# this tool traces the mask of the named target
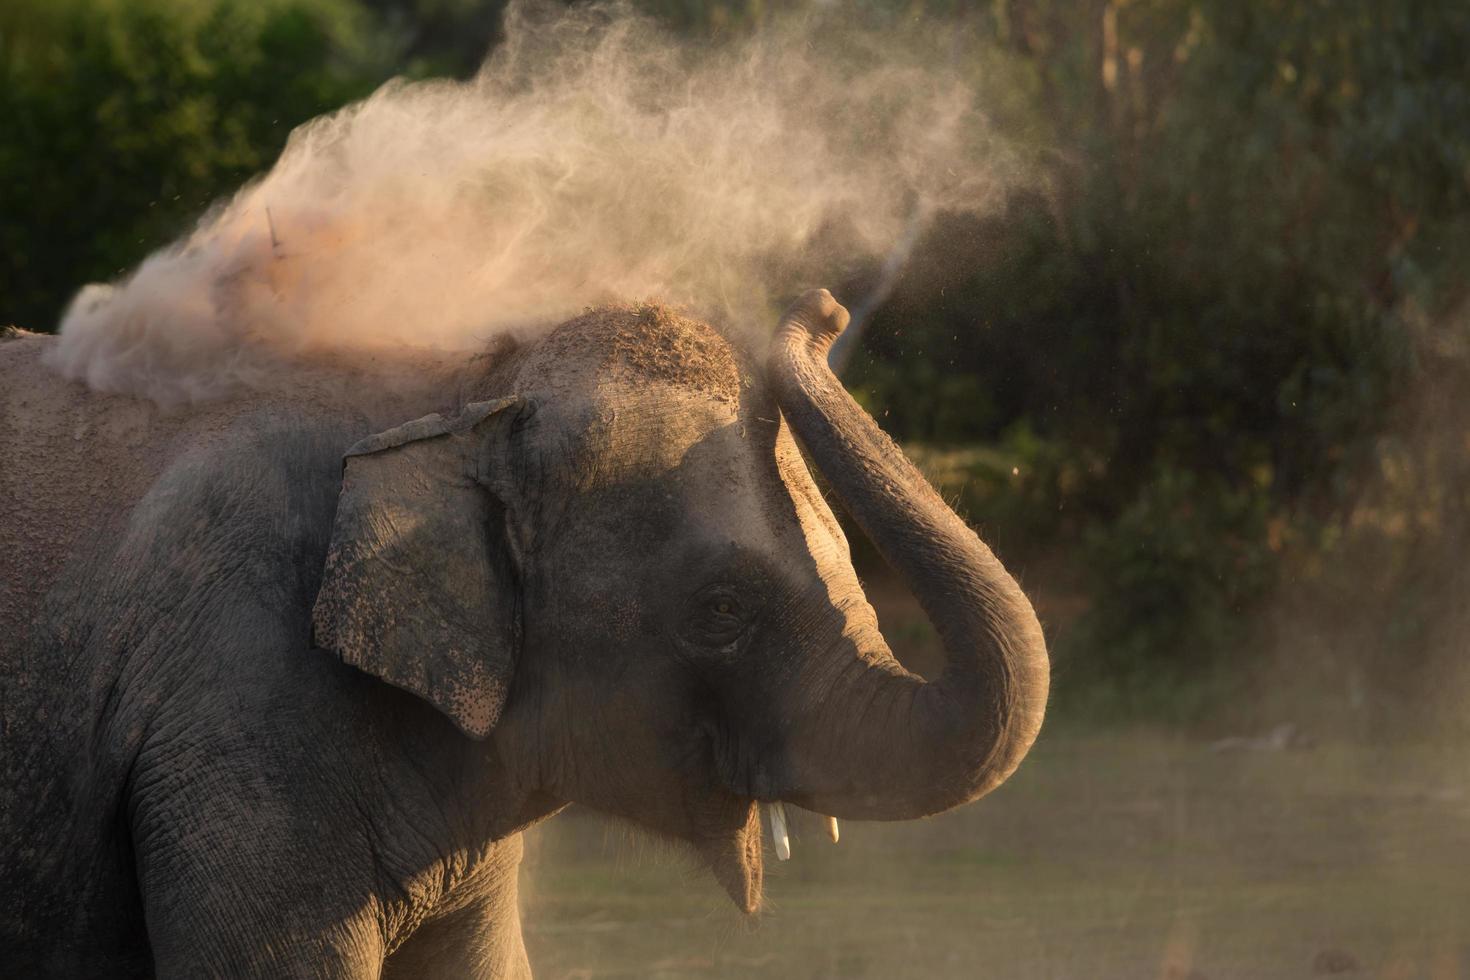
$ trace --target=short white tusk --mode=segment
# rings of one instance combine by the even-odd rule
[[[783,803],[778,800],[767,805],[776,856],[781,862],[789,859],[791,855],[790,843],[787,826],[787,821]]]
[[[831,841],[835,844],[839,842],[840,838],[839,825],[836,817],[831,816],[826,816],[826,825],[827,833]]]

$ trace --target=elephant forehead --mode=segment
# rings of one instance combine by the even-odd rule
[[[544,385],[561,390],[588,390],[608,378],[672,382],[737,399],[741,388],[741,358],[730,342],[710,325],[686,317],[656,303],[631,306],[612,306],[593,309],[555,328],[526,358],[519,371],[519,388]]]
[[[696,533],[698,537],[724,543],[770,547],[773,497],[787,497],[775,452],[775,420],[751,417],[736,402],[682,385],[655,381],[632,383],[619,381],[600,386],[595,396],[576,408],[566,407],[542,422],[561,431],[559,463],[567,469],[559,485],[572,487],[582,504],[574,521],[585,529],[602,524],[604,536],[622,537]]]
[[[691,412],[676,422],[666,418],[642,431],[653,436],[656,465],[636,470],[629,483],[637,492],[624,496],[631,508],[647,516],[685,540],[762,555],[767,561],[783,567],[791,556],[799,556],[803,571],[809,570],[813,554],[822,557],[835,549],[845,553],[845,544],[778,412],[773,420],[759,411],[741,413],[723,405]]]
[[[738,449],[739,409],[735,401],[711,395],[686,385],[661,381],[605,380],[586,396],[543,412],[545,425],[560,431],[564,461],[580,472],[579,484],[591,480],[604,485],[650,480],[677,480],[692,476],[699,466],[729,463]]]

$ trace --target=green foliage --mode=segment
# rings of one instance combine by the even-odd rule
[[[183,232],[206,206],[270,164],[294,125],[370,91],[387,73],[387,61],[363,13],[348,0],[11,0],[0,14],[0,118],[6,121],[6,139],[0,142],[0,303],[0,317],[34,328],[51,329],[72,291],[82,282],[110,278]]]
[[[1090,523],[1090,516],[1082,509],[1093,494],[1092,482],[1101,470],[1101,460],[1080,452],[1064,441],[1041,437],[1025,419],[1018,421],[997,440],[963,445],[908,443],[904,449],[933,483],[941,488],[954,507],[985,532],[986,540],[1006,554],[1026,555],[1038,552],[1051,545],[1072,543]]]
[[[1091,526],[1084,536],[1084,556],[1091,575],[1090,590],[1093,602],[1074,641],[1088,652],[1077,659],[1091,669],[1117,678],[1135,670],[1155,676],[1161,669],[1174,681],[1197,674],[1223,653],[1237,653],[1245,644],[1247,619],[1240,614],[1271,585],[1274,562],[1267,543],[1265,498],[1246,489],[1212,486],[1197,472],[1161,466],[1114,519]]]
[[[1446,355],[1445,334],[1464,313],[1463,269],[1470,258],[1470,82],[1462,63],[1470,42],[1470,8],[1462,4],[1210,0],[1138,2],[1000,2],[969,18],[960,65],[984,76],[1002,127],[1024,146],[1042,149],[1006,216],[986,222],[944,221],[920,248],[903,283],[871,324],[849,380],[899,436],[932,444],[980,440],[1004,446],[1019,431],[1082,463],[1060,498],[1019,480],[991,482],[988,499],[971,510],[1052,532],[1029,538],[1034,550],[1065,549],[1084,561],[1088,607],[1062,645],[1115,676],[1199,673],[1217,653],[1248,642],[1238,624],[1269,594],[1284,558],[1296,568],[1353,526],[1390,420],[1421,386],[1464,375],[1465,345]],[[1386,642],[1390,660],[1424,655],[1411,631]]]

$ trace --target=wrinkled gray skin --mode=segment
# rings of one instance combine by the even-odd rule
[[[60,380],[39,363],[52,339],[26,335],[0,342],[0,882],[0,975],[17,976],[503,977],[528,974],[515,898],[521,829],[574,800],[692,843],[741,909],[755,911],[762,891],[758,801],[783,800],[838,817],[903,820],[973,801],[1010,775],[1039,731],[1048,685],[1047,655],[1031,606],[989,550],[948,508],[826,369],[825,353],[847,315],[823,290],[793,306],[760,364],[705,326],[652,307],[591,312],[531,346],[456,363],[299,365],[275,391],[172,414]],[[849,562],[847,544],[796,448],[793,431],[857,521],[913,587],[947,646],[948,666],[932,684],[907,673],[890,654]]]

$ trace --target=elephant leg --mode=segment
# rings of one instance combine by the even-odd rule
[[[297,938],[273,939],[259,935],[252,937],[253,951],[239,955],[217,952],[237,945],[234,936],[192,932],[190,927],[170,923],[161,930],[163,934],[155,944],[154,975],[159,980],[191,980],[195,978],[290,978],[294,980],[373,980],[381,976],[381,947],[351,942],[349,937],[317,937],[306,942]]]
[[[498,901],[474,904],[421,925],[408,940],[388,957],[382,975],[385,980],[455,980],[530,980],[531,971],[514,902],[506,909]]]
[[[260,877],[260,870],[230,856],[213,853],[196,858],[175,854],[161,858],[157,853],[140,857],[140,875],[148,934],[156,977],[165,980],[206,977],[329,978],[333,980],[367,980],[379,977],[385,953],[380,929],[365,913],[367,906],[344,914],[335,892],[336,882],[317,880],[318,894],[305,901],[302,896],[287,897]]]
[[[379,977],[386,950],[378,901],[373,886],[374,869],[334,843],[347,835],[327,822],[280,806],[267,797],[235,791],[245,780],[200,766],[185,781],[165,793],[153,780],[148,793],[134,804],[132,835],[146,928],[158,978],[235,977],[325,978],[356,980]]]
[[[427,919],[386,959],[383,980],[424,980],[471,978],[475,980],[529,980],[531,972],[523,940],[519,911],[517,873],[522,852],[521,841],[518,837],[508,840],[498,856],[467,886],[476,897]]]

